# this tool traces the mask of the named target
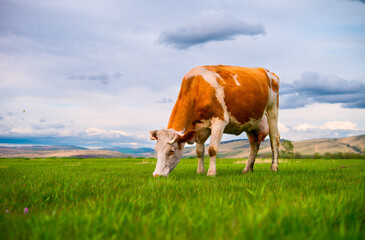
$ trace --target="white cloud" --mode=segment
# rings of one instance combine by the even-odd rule
[[[115,134],[118,136],[130,136],[132,135],[123,131],[117,130],[110,130],[110,133]]]
[[[137,146],[141,145],[137,142],[130,142],[126,143],[114,143],[111,145],[116,146],[127,146],[125,145],[130,146]]]
[[[286,133],[290,131],[290,129],[282,123],[280,122],[278,122],[278,128],[280,133]]]
[[[298,131],[306,131],[310,129],[314,129],[319,127],[316,127],[316,126],[305,123],[304,124],[300,124],[300,125],[294,127],[295,130]]]
[[[320,129],[338,130],[340,129],[343,130],[360,130],[357,125],[358,124],[353,123],[349,121],[329,121],[324,124],[319,126]]]
[[[37,129],[29,125],[22,125],[22,126],[5,129],[0,128],[0,145],[3,138],[8,139],[6,143],[36,144],[61,145],[75,145],[87,147],[102,147],[119,145],[128,146],[136,146],[143,147],[152,145],[145,136],[137,136],[118,130],[109,130],[93,127],[83,130],[73,131],[69,129],[65,128],[60,129],[52,128]]]
[[[11,133],[22,134],[33,134],[35,132],[34,129],[29,126],[24,126],[20,127],[16,127],[11,129],[10,130]]]
[[[357,124],[353,123],[349,121],[328,121],[321,125],[317,125],[317,126],[306,123],[304,123],[294,127],[293,129],[300,132],[300,131],[304,131],[316,129],[327,130],[362,130],[358,128]]]
[[[105,137],[113,139],[117,139],[127,137],[136,138],[140,138],[140,136],[135,136],[132,134],[119,130],[108,130],[95,127],[92,127],[85,130],[88,136],[96,136]]]
[[[95,128],[97,127],[92,127],[87,129],[84,131],[88,134],[87,135],[91,136],[102,135],[100,136],[104,135],[108,135],[108,133],[105,129]]]
[[[37,137],[45,137],[49,136],[58,137],[75,137],[79,135],[81,131],[74,131],[74,130],[63,127],[55,127],[51,125],[47,125],[43,126],[43,127],[37,124],[21,123],[23,124],[10,125],[6,127],[4,125],[0,130],[0,136],[17,137],[28,137],[32,136]]]

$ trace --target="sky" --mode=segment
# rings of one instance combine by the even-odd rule
[[[200,65],[218,64],[251,67],[265,67],[280,77],[280,97],[279,130],[282,138],[295,141],[304,139],[342,137],[365,134],[365,1],[349,0],[297,0],[253,1],[231,0],[188,1],[160,0],[155,1],[73,0],[56,1],[50,0],[0,0],[0,145],[25,144],[75,145],[93,148],[110,147],[152,147],[155,143],[148,139],[150,130],[165,128],[178,94],[183,76],[191,69]],[[224,135],[223,140],[246,138],[244,132],[241,136]]]

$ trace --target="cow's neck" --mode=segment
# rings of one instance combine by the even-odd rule
[[[181,99],[178,99],[171,114],[167,129],[172,129],[178,132],[184,133],[185,132],[193,129],[193,124],[192,126],[193,118],[193,111],[194,107],[192,105],[189,101],[181,101]]]

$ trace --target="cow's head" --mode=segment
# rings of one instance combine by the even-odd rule
[[[187,142],[192,143],[194,142],[195,131],[189,131],[185,133],[180,135],[176,131],[169,129],[164,129],[160,130],[150,131],[150,140],[157,140],[155,148],[157,155],[157,162],[155,170],[153,173],[153,177],[162,176],[167,176],[177,165],[182,157],[185,143]]]

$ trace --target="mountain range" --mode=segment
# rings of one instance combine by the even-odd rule
[[[341,152],[343,153],[348,152],[361,154],[364,153],[365,143],[365,135],[356,136],[341,138],[332,138],[326,139],[326,138],[306,140],[300,141],[291,141],[294,147],[293,151],[302,155],[312,155],[315,153],[324,154],[327,152],[334,153]],[[233,141],[222,142],[219,147],[218,157],[227,158],[247,158],[249,155],[250,149],[248,140],[235,140]],[[260,155],[266,155],[271,153],[270,141],[268,138],[263,142],[261,144],[260,149],[258,153]],[[185,149],[184,156],[195,156],[195,147],[190,147]],[[284,150],[281,144],[279,151]],[[207,146],[205,150],[207,154]],[[282,143],[285,140],[281,140]]]
[[[123,153],[113,151],[101,150],[94,150],[76,146],[30,146],[8,147],[0,146],[0,157],[9,158],[46,158],[53,157],[60,158],[64,157],[79,158],[123,158],[130,157],[130,155]]]
[[[44,157],[75,157],[88,158],[92,157],[105,158],[147,157],[156,157],[155,149],[151,148],[122,148],[118,147],[114,148],[104,148],[96,150],[73,146],[30,146],[8,147],[0,146],[0,157],[14,158],[19,157],[29,158]],[[365,135],[359,135],[350,137],[326,139],[327,138],[298,141],[292,141],[294,153],[299,153],[303,155],[311,155],[315,153],[324,154],[327,152],[334,153],[340,152],[344,153],[346,152],[362,154],[364,153],[365,145]],[[247,158],[250,150],[249,142],[246,138],[241,140],[225,141],[220,144],[218,157],[227,158]],[[261,145],[259,152],[259,155],[266,155],[271,153],[270,142],[267,138]],[[195,146],[191,147],[187,146],[184,151],[184,157],[196,156],[195,150]],[[279,150],[283,150],[282,146]],[[206,147],[206,152],[208,148]]]

